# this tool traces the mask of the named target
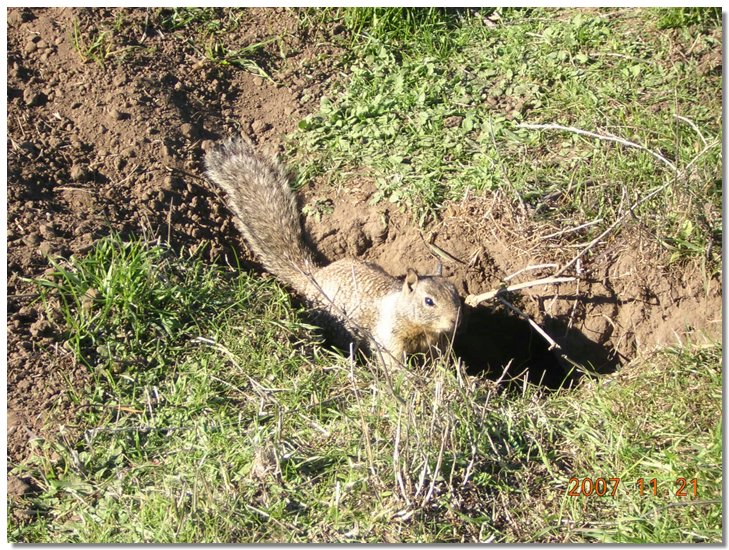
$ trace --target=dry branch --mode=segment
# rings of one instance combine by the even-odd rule
[[[506,282],[512,279],[518,275],[527,271],[531,271],[539,269],[553,268],[557,268],[559,264],[551,263],[544,263],[546,264],[530,265],[515,272],[507,276],[502,279]]]
[[[558,276],[562,274],[585,254],[595,246],[609,233],[625,219],[630,214],[639,206],[662,191],[674,181],[670,180],[652,191],[648,193],[634,203],[615,220],[612,224],[593,240],[571,260],[560,269],[554,276]]]
[[[556,349],[562,349],[532,318],[522,311],[506,300],[499,296],[497,299],[506,307],[514,312],[521,317],[528,321],[528,323],[550,344],[549,350]]]
[[[675,118],[687,124],[696,132],[706,148],[707,144],[708,144],[702,133],[698,127],[694,122],[687,118],[683,116],[676,114]]]
[[[548,277],[544,278],[499,288],[479,295],[470,295],[465,298],[466,304],[473,307],[484,301],[500,297],[500,294],[521,290],[536,286],[551,284],[557,284],[574,281],[575,277]]]
[[[684,117],[676,115],[678,119],[690,125],[699,135],[706,146],[688,163],[680,170],[670,161],[661,155],[643,146],[616,136],[600,134],[573,127],[568,127],[556,124],[534,124],[522,123],[516,127],[537,130],[556,130],[570,132],[603,140],[615,142],[630,147],[645,151],[671,168],[676,178],[685,175],[692,166],[708,151],[721,142],[717,141],[707,144],[696,125]],[[648,193],[638,200],[618,217],[612,224],[593,240],[581,251],[555,274],[555,278],[563,273],[597,244],[639,206],[665,189],[671,184],[675,182],[675,177]]]

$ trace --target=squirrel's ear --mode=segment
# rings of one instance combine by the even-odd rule
[[[413,291],[417,285],[419,278],[418,274],[413,268],[408,268],[406,277],[404,283],[404,287],[403,289],[409,292]]]

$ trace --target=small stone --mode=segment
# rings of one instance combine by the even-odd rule
[[[50,324],[44,319],[39,319],[31,325],[29,331],[32,336],[35,337],[46,335],[50,332],[51,328]]]
[[[31,490],[31,486],[27,483],[21,479],[15,476],[9,475],[7,479],[7,493],[9,496],[20,497],[25,495]]]
[[[37,106],[43,104],[47,98],[41,93],[36,91],[29,88],[26,88],[23,93],[23,100],[27,106]]]
[[[26,54],[30,54],[36,51],[38,48],[37,44],[34,42],[30,42],[26,44],[24,51]]]
[[[46,238],[51,238],[57,236],[57,231],[53,223],[45,223],[40,226],[39,229],[41,235]]]
[[[271,125],[265,122],[260,120],[257,120],[252,123],[251,127],[254,132],[258,134],[263,133],[272,127],[271,126]]]
[[[191,123],[185,123],[181,125],[180,130],[183,136],[189,139],[193,139],[197,137],[199,133],[199,129]]]
[[[11,9],[13,10],[8,10],[7,19],[8,26],[14,27],[19,25],[24,22],[23,14],[20,9]]]
[[[284,115],[289,116],[293,114],[296,109],[294,106],[290,105],[288,106],[283,109]]]
[[[127,118],[127,115],[117,109],[112,109],[109,113],[109,117],[113,120],[117,121],[120,120]]]
[[[179,92],[180,91],[183,89],[183,86],[181,82],[179,81],[177,82],[176,82],[174,86],[174,90]]]
[[[82,222],[75,226],[73,230],[73,235],[78,236],[88,234],[89,229],[89,224],[85,222]]]
[[[23,238],[23,242],[30,247],[34,247],[38,245],[41,241],[39,234],[36,232],[32,232],[27,235]]]
[[[97,289],[89,287],[81,299],[81,310],[87,313],[91,311],[95,302],[99,299],[100,293]]]
[[[201,146],[202,150],[206,152],[212,149],[214,145],[213,141],[211,140],[203,140],[201,144]]]
[[[54,251],[54,245],[49,241],[43,241],[37,248],[40,254],[45,257],[52,255]]]
[[[15,315],[23,320],[34,319],[37,317],[37,310],[30,306],[22,306]]]
[[[263,85],[263,79],[260,77],[254,77],[253,80],[253,84],[260,87],[261,86]]]
[[[89,176],[89,172],[85,167],[78,165],[73,165],[70,170],[69,174],[72,180],[78,182],[86,181]]]
[[[451,128],[459,126],[464,118],[464,117],[456,115],[452,116],[450,116],[445,118],[443,122],[444,126],[447,128]]]
[[[37,48],[40,49],[47,49],[49,46],[45,40],[41,39],[36,44]]]

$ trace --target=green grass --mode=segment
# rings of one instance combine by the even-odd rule
[[[103,66],[108,59],[124,53],[124,50],[116,50],[113,43],[113,31],[109,29],[100,30],[94,29],[86,31],[82,30],[78,19],[74,19],[72,24],[71,33],[71,42],[74,49],[78,52],[79,56],[84,63],[93,62]]]
[[[595,480],[599,477],[620,479],[616,494],[612,496],[612,482],[606,496],[569,496],[564,493],[573,486],[565,483],[567,477],[555,479],[547,492],[562,493],[545,512],[543,533],[606,542],[717,542],[722,540],[722,404],[721,345],[706,347],[670,348],[657,353],[650,359],[628,365],[614,377],[588,383],[573,394],[558,397],[550,403],[551,414],[558,414],[562,442],[560,457],[572,477]],[[696,497],[691,486],[682,495],[677,481],[681,478],[697,480]],[[644,485],[643,495],[639,490],[638,481],[642,477]],[[656,496],[649,483],[656,479]]]
[[[667,8],[659,9],[658,27],[662,29],[673,28],[682,28],[693,25],[699,25],[708,23],[714,25],[721,24],[722,14],[721,7],[703,8],[693,7],[695,8]]]
[[[458,9],[432,8],[358,8],[338,9],[326,14],[336,19],[341,18],[354,39],[353,47],[366,49],[384,42],[404,48],[410,53],[423,53],[444,58],[458,46],[459,34],[452,32],[459,24],[461,18],[458,13]]]
[[[227,10],[212,8],[163,8],[155,12],[159,25],[169,31],[199,29],[210,34],[216,34],[233,32],[239,28],[241,10]]]
[[[100,242],[86,257],[56,264],[55,273],[37,284],[78,365],[94,373],[87,388],[68,388],[79,406],[77,420],[47,440],[36,440],[31,460],[13,466],[12,474],[32,478],[41,492],[9,502],[9,540],[28,542],[112,542],[495,541],[718,541],[721,537],[721,345],[663,351],[646,363],[630,366],[614,377],[585,382],[578,390],[546,393],[531,385],[507,386],[466,376],[461,366],[448,359],[414,370],[391,371],[326,350],[278,285],[248,274],[205,265],[197,254],[176,255],[161,245],[110,237]],[[570,497],[565,494],[571,477],[621,477],[623,485],[616,497]],[[698,497],[677,497],[669,491],[678,476],[698,480]],[[626,494],[638,478],[659,480],[659,497]],[[34,519],[22,523],[12,519],[15,509],[31,511]]]
[[[583,235],[588,242],[623,214],[629,206],[661,186],[663,191],[634,210],[674,260],[705,255],[717,266],[721,239],[721,76],[702,63],[704,56],[721,51],[720,24],[709,10],[566,10],[532,9],[456,13],[432,9],[347,9],[339,15],[354,34],[351,72],[329,97],[322,98],[320,110],[303,120],[293,144],[299,157],[308,163],[301,172],[301,182],[319,173],[339,185],[354,171],[373,177],[378,189],[375,200],[388,200],[409,209],[421,224],[433,219],[448,200],[460,200],[468,194],[499,190],[556,224],[576,225],[599,218],[604,220]],[[645,151],[567,132],[522,128],[523,122],[559,124],[627,139],[667,159],[675,170]],[[445,53],[427,37],[434,34],[449,36]],[[669,18],[683,22],[674,30],[665,30]],[[545,200],[559,204],[544,209]]]

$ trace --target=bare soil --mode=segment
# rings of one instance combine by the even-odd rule
[[[251,260],[218,194],[203,177],[203,154],[215,141],[235,132],[245,132],[265,149],[282,150],[281,141],[307,113],[314,111],[336,68],[337,52],[299,25],[296,14],[280,8],[245,9],[236,39],[240,46],[283,35],[285,58],[275,42],[266,46],[257,60],[276,82],[233,68],[210,64],[193,47],[149,26],[145,10],[55,9],[8,9],[8,305],[8,455],[10,467],[29,456],[31,438],[52,435],[73,419],[74,408],[67,391],[90,384],[87,373],[73,362],[46,317],[27,278],[40,277],[49,267],[48,256],[81,254],[110,231],[161,237],[176,246],[207,245],[208,256],[222,262],[234,252]],[[455,348],[472,372],[490,371],[499,374],[510,359],[517,358],[513,374],[526,367],[535,381],[558,386],[572,360],[608,372],[656,346],[720,335],[721,326],[721,285],[717,279],[707,279],[700,269],[661,266],[662,253],[637,222],[603,242],[579,264],[579,282],[532,288],[511,298],[558,342],[562,350],[551,350],[524,320],[491,303],[469,311]],[[389,203],[371,204],[375,184],[365,176],[354,177],[343,192],[314,180],[300,192],[302,206],[308,207],[305,226],[322,256],[331,260],[352,255],[379,264],[396,276],[411,266],[426,274],[434,271],[437,262],[424,237],[456,259],[442,264],[464,296],[497,288],[505,276],[531,265],[569,261],[577,252],[568,239],[544,237],[563,228],[548,227],[500,195],[476,197],[449,205],[439,222],[422,233],[408,213]],[[123,46],[141,47],[130,58],[85,63],[73,45],[71,30],[76,19],[81,29],[113,22],[121,12],[124,17]],[[521,274],[513,283],[551,274],[545,269]]]

